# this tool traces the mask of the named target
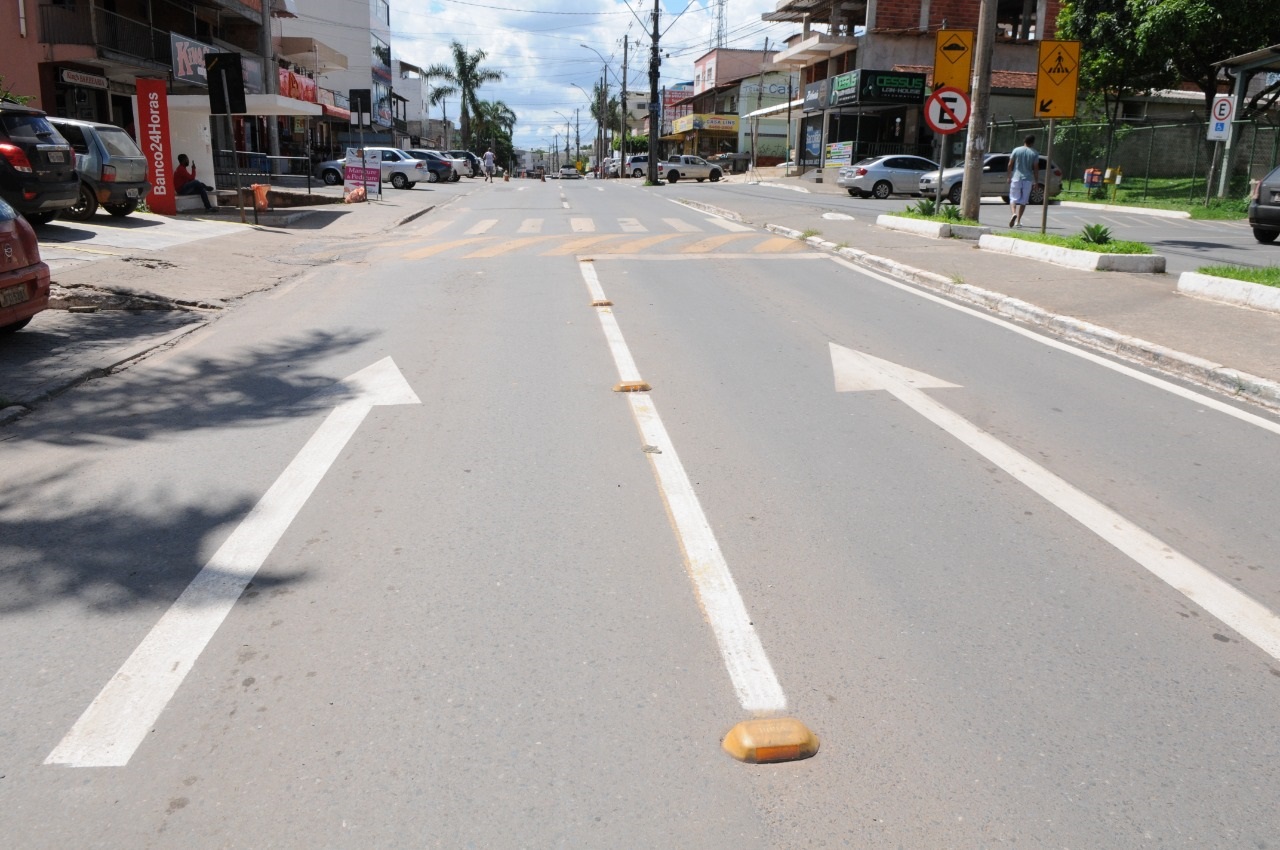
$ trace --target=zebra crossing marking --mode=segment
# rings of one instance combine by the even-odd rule
[[[497,219],[487,219],[479,222],[466,231],[466,235],[470,236],[484,234],[499,222]]]

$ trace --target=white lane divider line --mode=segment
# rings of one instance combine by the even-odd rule
[[[292,461],[143,640],[46,759],[45,764],[78,767],[118,767],[127,765],[247,586],[373,406],[421,403],[389,356],[339,383],[334,390],[351,394],[341,400]]]
[[[700,604],[710,624],[741,705],[748,712],[766,714],[785,711],[787,700],[753,625],[730,570],[683,465],[648,392],[626,394],[644,443],[661,451],[648,454],[672,523],[685,555],[686,566]],[[622,382],[640,380],[640,376],[610,307],[597,307],[597,312]],[[606,301],[592,262],[578,264],[593,301]]]
[[[498,221],[490,218],[490,220],[483,220],[474,225],[464,233],[467,235],[482,235],[491,229]]]

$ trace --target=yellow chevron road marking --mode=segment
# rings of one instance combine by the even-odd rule
[[[480,242],[488,242],[498,237],[473,237],[443,242],[403,254],[402,259],[414,260],[434,256],[450,249]]]
[[[706,237],[681,249],[681,253],[701,253],[713,251],[724,245],[737,240],[755,236],[755,233],[733,233]]]
[[[575,254],[585,249],[601,243],[620,238],[616,235],[597,235],[599,236],[586,237],[572,240],[554,249],[544,252],[541,256],[565,256]]]
[[[513,252],[537,243],[544,242],[555,237],[543,235],[510,239],[506,239],[496,245],[486,247],[465,255],[463,259],[470,259],[494,257]]]
[[[786,237],[774,237],[760,243],[751,250],[755,253],[787,253],[807,250],[808,246],[804,242]]]
[[[678,233],[651,236],[622,243],[615,246],[610,246],[606,253],[637,253],[645,250],[653,246],[677,237]]]

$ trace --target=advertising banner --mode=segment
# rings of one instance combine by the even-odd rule
[[[841,165],[850,165],[852,159],[853,141],[828,143],[826,146],[825,161],[826,165],[832,166]]]
[[[737,116],[702,114],[694,114],[681,117],[673,121],[672,126],[673,133],[687,132],[695,130],[705,130],[736,133],[739,128],[739,120]]]
[[[858,103],[859,85],[859,71],[856,70],[840,74],[831,79],[829,105],[834,108]]]
[[[173,74],[175,79],[188,83],[207,86],[207,75],[204,58],[206,53],[216,51],[212,46],[172,32],[170,36]]]
[[[364,150],[348,147],[344,161],[344,182],[349,184],[376,187],[380,187],[381,179],[381,152],[374,150]]]
[[[153,187],[147,198],[147,203],[151,210],[159,214],[175,215],[177,211],[173,179],[174,163],[172,158],[169,125],[166,81],[140,78],[136,80],[137,106],[140,123],[138,127],[139,141],[147,160],[148,178]]]
[[[317,102],[317,88],[315,80],[289,70],[281,68],[278,75],[278,90],[281,95],[294,99],[313,103]]]
[[[818,111],[824,109],[826,104],[826,99],[827,87],[829,80],[825,79],[817,82],[808,84],[805,88],[804,93],[803,112],[809,112]]]

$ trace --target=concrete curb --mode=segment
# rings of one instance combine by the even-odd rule
[[[1163,273],[1166,261],[1164,256],[1151,254],[1139,255],[1095,253],[1039,243],[1010,237],[988,234],[980,237],[978,245],[981,249],[1039,260],[1078,269],[1093,271],[1117,271],[1133,273]]]
[[[1274,410],[1280,410],[1280,383],[1239,371],[1211,361],[1067,316],[1052,313],[1022,300],[954,281],[944,276],[851,248],[834,248],[834,253],[858,264],[934,290],[1016,320],[1037,326],[1058,337],[1161,371]],[[800,240],[801,232],[778,225],[765,224],[767,231]],[[812,238],[804,241],[821,249],[832,244]]]
[[[1180,274],[1177,286],[1179,292],[1196,297],[1237,306],[1275,312],[1280,312],[1280,288],[1262,285],[1233,279],[1188,272]]]
[[[140,340],[129,346],[106,352],[86,362],[74,370],[43,384],[32,394],[14,401],[10,405],[0,409],[0,425],[11,423],[31,412],[37,404],[55,397],[89,380],[107,375],[124,365],[141,358],[153,350],[167,346],[181,338],[205,326],[208,321],[198,321],[159,335]]]
[[[888,229],[943,239],[950,238],[978,240],[983,236],[991,233],[991,228],[986,226],[955,224],[891,215],[879,215],[876,220],[876,225]]]

